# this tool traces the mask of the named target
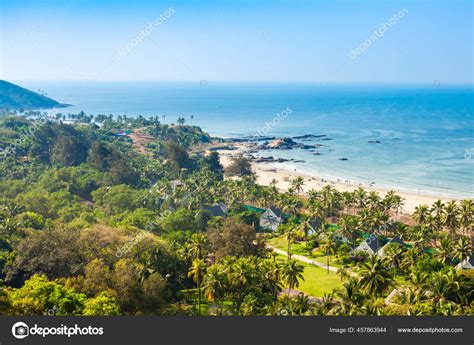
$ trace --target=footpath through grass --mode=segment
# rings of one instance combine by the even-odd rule
[[[305,243],[291,243],[291,253],[301,255],[325,265],[327,264],[327,256],[323,252],[319,251],[313,252],[313,254],[308,253],[308,252],[305,248]],[[287,241],[284,236],[280,236],[265,240],[268,244],[272,246],[281,250],[287,251],[288,247]],[[337,257],[331,254],[330,259],[330,266],[336,267],[338,268],[342,267],[342,266]]]
[[[317,266],[312,265],[299,261],[297,262],[304,266],[304,281],[300,281],[300,286],[295,289],[302,291],[307,294],[316,297],[322,297],[326,293],[332,292],[333,290],[342,286],[342,283],[339,275],[335,273],[330,271],[328,275],[327,270],[326,270]],[[279,255],[279,259],[285,260],[287,259],[284,255]]]

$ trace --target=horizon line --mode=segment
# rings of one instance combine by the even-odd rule
[[[439,87],[444,85],[453,86],[474,86],[474,81],[459,82],[445,81],[434,79],[426,82],[414,81],[397,82],[389,81],[325,81],[303,80],[299,81],[295,80],[281,81],[257,80],[220,80],[200,79],[166,80],[120,79],[103,79],[99,80],[89,79],[12,79],[8,80],[0,77],[0,80],[16,83],[17,82],[71,82],[94,83],[121,83],[125,82],[148,83],[200,83],[204,82],[207,83],[244,84],[313,84],[316,86],[343,85],[414,85],[433,85]]]

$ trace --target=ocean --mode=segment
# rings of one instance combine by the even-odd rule
[[[287,163],[285,167],[294,168],[307,173],[316,172],[323,175],[366,183],[375,182],[375,186],[427,192],[455,197],[474,197],[474,90],[472,86],[450,86],[437,84],[424,86],[380,85],[267,84],[257,83],[169,82],[43,82],[31,81],[18,84],[32,90],[45,90],[48,96],[62,103],[69,103],[73,106],[60,110],[64,113],[84,111],[89,114],[99,114],[159,116],[167,123],[175,121],[181,115],[188,123],[200,126],[215,136],[240,137],[261,134],[290,137],[308,134],[323,136],[302,142],[306,144],[321,144],[316,155],[303,149],[266,151],[260,155],[303,160],[303,163]]]

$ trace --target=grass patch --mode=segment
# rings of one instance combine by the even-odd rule
[[[308,256],[315,261],[316,261],[325,265],[327,265],[327,256],[321,251],[316,251],[318,252],[313,252],[311,256]],[[331,254],[329,265],[335,267],[340,268],[344,266],[339,262],[339,260],[336,256],[332,255]]]
[[[312,296],[318,297],[322,297],[326,293],[332,292],[333,290],[342,286],[340,276],[335,273],[330,271],[329,274],[322,268],[312,265],[302,263],[305,267],[304,275],[305,281],[300,282],[299,289],[304,292]]]
[[[292,243],[291,250],[292,254],[296,254],[305,256],[325,265],[327,265],[327,257],[323,252],[319,251],[310,255],[307,250],[305,250],[305,243]],[[280,237],[275,237],[267,240],[268,244],[278,249],[282,250],[287,251],[287,247],[288,245],[287,240],[282,236],[278,236]],[[343,267],[336,256],[332,255],[330,257],[330,266],[333,266],[339,268]]]
[[[277,237],[273,238],[267,240],[266,242],[270,245],[281,250],[287,251],[288,247],[288,243],[286,239],[282,236]],[[292,254],[304,255],[308,255],[307,249],[306,251],[304,243],[292,243],[291,246],[291,250]]]
[[[332,292],[333,290],[342,286],[342,283],[339,275],[331,271],[330,271],[328,275],[327,270],[322,268],[299,261],[297,262],[301,264],[305,267],[303,274],[304,274],[305,281],[300,281],[300,285],[297,289],[309,295],[316,297],[322,297],[326,293]],[[286,257],[279,255],[282,260],[286,260]]]

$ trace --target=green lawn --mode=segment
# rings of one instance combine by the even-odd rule
[[[327,257],[323,252],[319,251],[315,253],[314,252],[311,256],[307,256],[309,257],[320,263],[327,265]],[[334,267],[341,268],[342,266],[339,262],[338,258],[336,256],[332,255],[331,254],[329,265]]]
[[[297,261],[305,267],[304,273],[304,281],[300,281],[300,286],[295,289],[302,291],[307,294],[316,297],[322,297],[324,293],[328,293],[333,291],[333,289],[341,287],[342,283],[339,275],[335,273],[330,271],[328,275],[327,270],[322,268],[299,261]],[[286,260],[286,257],[279,255],[282,260]]]
[[[296,254],[305,256],[323,264],[327,265],[327,258],[325,254],[319,251],[315,254],[309,256],[308,253],[304,248],[304,243],[292,243],[291,250],[292,254]],[[278,237],[272,238],[267,240],[268,244],[277,248],[281,250],[287,251],[288,244],[283,235]],[[338,262],[338,258],[332,255],[330,258],[330,265],[339,268],[343,266]]]
[[[267,243],[277,248],[282,250],[287,251],[288,247],[288,243],[284,236],[281,236],[273,238],[267,240]],[[304,245],[301,243],[293,243],[292,242],[291,247],[292,254],[307,255],[307,251],[304,250]]]
[[[327,273],[327,271],[319,267],[303,263],[302,263],[305,267],[304,275],[305,281],[300,282],[300,285],[298,289],[312,296],[317,297],[322,297],[325,293],[329,293],[334,289],[340,287],[342,284],[340,277],[336,273],[332,272]]]

